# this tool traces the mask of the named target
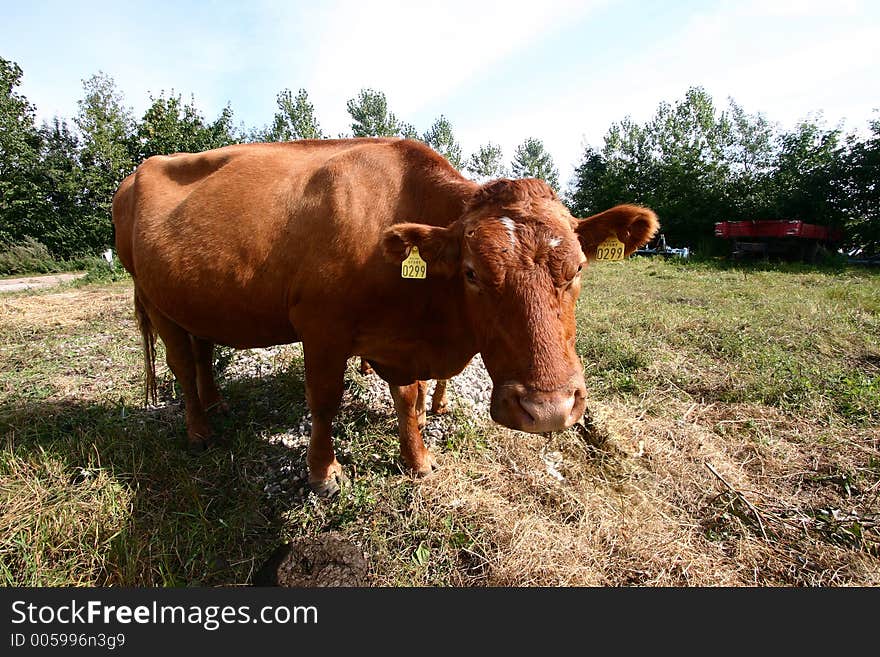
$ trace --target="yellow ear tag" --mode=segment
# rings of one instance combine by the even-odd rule
[[[597,246],[595,261],[604,261],[609,262],[620,261],[624,259],[625,245],[615,237],[611,236]]]
[[[418,279],[425,279],[427,266],[425,261],[420,257],[418,247],[413,245],[407,258],[402,262],[401,273],[401,278]]]

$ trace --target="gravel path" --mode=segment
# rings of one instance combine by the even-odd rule
[[[42,276],[5,279],[0,279],[0,293],[20,291],[32,289],[38,289],[53,286],[65,282],[84,277],[87,273],[67,273]]]

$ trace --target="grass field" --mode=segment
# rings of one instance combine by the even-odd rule
[[[141,351],[132,311],[130,280],[0,296],[0,583],[6,585],[245,585],[271,553],[283,542],[333,532],[364,550],[371,585],[448,585],[835,586],[880,584],[880,278],[877,272],[770,267],[731,268],[721,265],[639,259],[587,269],[579,310],[578,348],[584,360],[592,418],[585,431],[570,430],[547,437],[508,431],[457,407],[438,446],[442,468],[425,480],[412,480],[399,470],[393,408],[374,409],[357,401],[365,382],[351,362],[347,398],[335,431],[338,453],[354,484],[329,503],[307,492],[304,443],[285,439],[305,416],[302,353],[293,345],[262,353],[220,351],[223,387],[232,412],[216,422],[228,445],[193,457],[186,452],[182,412],[168,370],[161,369],[163,405],[143,408]]]

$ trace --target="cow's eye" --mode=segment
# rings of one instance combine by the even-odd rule
[[[465,268],[465,276],[469,283],[476,284],[477,282],[477,277],[475,271],[471,268]]]
[[[583,269],[583,265],[581,263],[578,267],[576,272],[572,278],[565,283],[564,287],[567,289],[571,288],[574,283],[579,280],[581,274]]]

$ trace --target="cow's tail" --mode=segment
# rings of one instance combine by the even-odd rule
[[[139,329],[142,337],[144,361],[145,389],[145,403],[148,405],[157,403],[158,396],[156,378],[156,332],[136,288],[134,297],[135,313]]]

